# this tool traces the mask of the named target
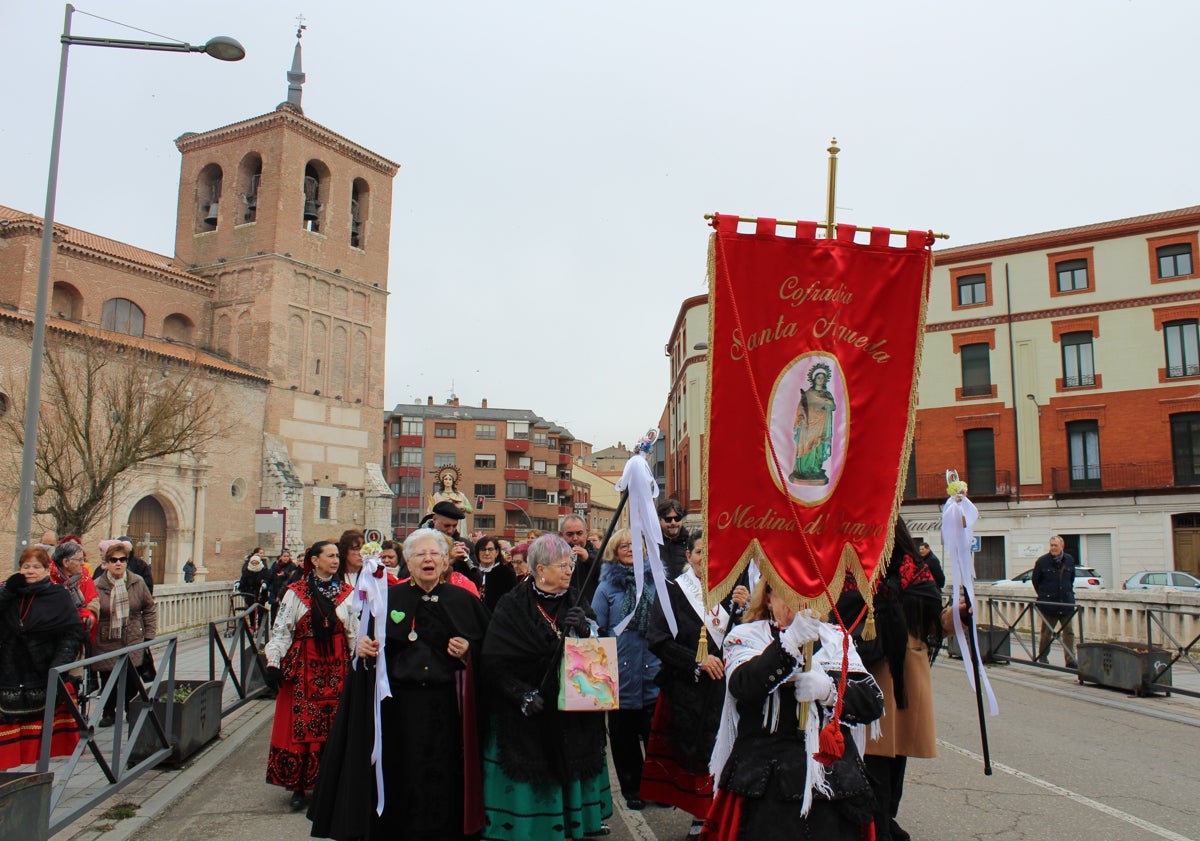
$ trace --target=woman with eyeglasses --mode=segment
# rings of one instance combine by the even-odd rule
[[[477,560],[479,573],[481,577],[480,597],[490,610],[494,610],[500,599],[516,586],[516,575],[511,566],[507,563],[497,539],[491,536],[484,536],[475,543],[474,556]]]
[[[645,746],[648,741],[653,713],[659,690],[656,680],[661,662],[650,650],[646,634],[656,602],[655,584],[648,568],[643,573],[643,586],[640,601],[638,597],[632,538],[630,529],[619,529],[613,535],[604,552],[600,583],[592,600],[601,636],[614,636],[616,627],[627,617],[631,618],[617,637],[620,689],[619,709],[607,712],[609,739],[618,779],[628,808],[638,811],[646,806],[640,791]]]
[[[104,540],[98,543],[105,569],[94,582],[100,602],[100,612],[93,654],[106,653],[156,638],[157,608],[154,598],[141,576],[129,574],[127,570],[128,561],[132,553],[132,544],[117,540]],[[116,690],[108,696],[99,724],[102,728],[114,724],[117,694]],[[93,666],[105,684],[112,678],[116,660],[104,660]],[[146,650],[139,650],[129,655],[130,666],[139,670],[147,663]],[[132,675],[126,678],[125,705],[135,696],[137,684]]]
[[[483,667],[490,700],[490,731],[484,747],[483,783],[487,824],[481,836],[485,841],[526,841],[530,839],[575,839],[609,832],[604,822],[612,813],[605,752],[604,717],[600,712],[561,712],[557,707],[564,635],[587,637],[593,632],[586,607],[573,604],[572,576],[576,570],[571,547],[561,536],[546,534],[530,543],[527,558],[532,578],[516,587],[498,603],[483,646]]]
[[[488,623],[488,613],[481,601],[460,587],[441,581],[449,559],[442,533],[421,528],[408,536],[402,550],[410,578],[388,588],[385,628],[368,623],[355,649],[358,659],[322,757],[320,774],[309,812],[314,836],[341,839],[373,838],[462,839],[475,836],[483,826],[475,666]],[[377,725],[380,734],[384,807],[377,815],[376,777],[370,761]],[[376,669],[386,669],[391,696],[381,700],[375,718]]]
[[[47,701],[45,690],[50,669],[78,659],[86,635],[72,599],[64,589],[50,580],[51,559],[43,547],[29,546],[21,552],[18,571],[11,576],[0,591],[0,770],[38,761],[43,733],[43,718]],[[70,755],[78,742],[78,732],[73,718],[60,708],[52,720],[51,756]]]
[[[349,597],[353,588],[338,577],[340,563],[338,543],[320,540],[306,551],[302,577],[284,592],[265,651],[267,684],[278,691],[270,743],[266,781],[290,791],[292,811],[302,808],[306,793],[316,782],[320,757],[342,691],[349,660],[358,635],[358,617]]]

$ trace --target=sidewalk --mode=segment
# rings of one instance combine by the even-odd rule
[[[106,841],[123,841],[152,816],[164,810],[190,786],[219,767],[221,762],[237,749],[273,715],[274,700],[250,702],[222,718],[220,736],[179,767],[159,766],[149,770],[54,835],[55,841],[93,841],[102,837]],[[107,784],[107,780],[89,751],[85,751],[68,783],[67,791],[58,804],[54,814],[64,814],[86,801],[88,795]],[[209,658],[207,630],[205,626],[191,631],[201,634],[188,639],[181,638],[189,632],[181,632],[176,654],[176,680],[208,680]],[[123,820],[102,817],[111,807],[130,802],[138,807],[138,816]],[[231,680],[226,680],[221,703],[229,706],[238,699]],[[51,771],[59,771],[66,763],[62,757],[51,761]],[[216,677],[220,677],[224,665],[218,653],[216,657]],[[101,741],[110,738],[111,729],[98,729]],[[105,747],[106,753],[111,752],[110,740]],[[25,766],[17,770],[33,770],[32,766]]]

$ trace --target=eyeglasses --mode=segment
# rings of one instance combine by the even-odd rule
[[[681,521],[682,517],[677,515],[670,516],[665,516],[661,518],[664,522],[672,523]]]
[[[632,543],[621,543],[616,546],[618,551],[632,549]]]
[[[573,572],[576,567],[576,561],[572,559],[551,564],[549,565],[560,570],[569,572]]]
[[[489,546],[479,550],[479,554],[488,553],[496,553],[498,550],[494,547]]]
[[[127,561],[127,556],[112,556],[108,558],[108,562],[119,562],[123,563]]]
[[[423,560],[428,558],[435,559],[440,559],[445,556],[443,553],[435,551],[427,551],[425,552],[415,553],[408,558],[412,559]]]

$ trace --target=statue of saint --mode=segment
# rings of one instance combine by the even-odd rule
[[[438,503],[444,501],[449,501],[459,508],[465,514],[473,513],[473,507],[470,500],[457,488],[461,479],[461,473],[456,466],[450,465],[439,468],[439,480],[441,484],[441,490],[431,495],[429,504],[430,510]]]
[[[815,485],[828,484],[829,478],[824,469],[824,464],[832,454],[833,416],[836,406],[832,395],[827,389],[831,373],[830,365],[820,361],[810,369],[807,376],[811,388],[802,390],[794,425],[794,439],[796,446],[794,468],[788,479],[794,483]]]

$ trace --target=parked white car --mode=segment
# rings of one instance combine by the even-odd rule
[[[1123,589],[1133,590],[1156,589],[1166,587],[1171,587],[1185,590],[1200,591],[1200,579],[1188,573],[1179,571],[1139,571],[1123,584]]]
[[[1074,587],[1078,589],[1099,589],[1103,587],[1102,578],[1093,568],[1076,565]],[[1015,586],[1032,588],[1031,581],[1033,570],[1029,569],[1010,579],[1004,579],[993,582],[997,586]]]

